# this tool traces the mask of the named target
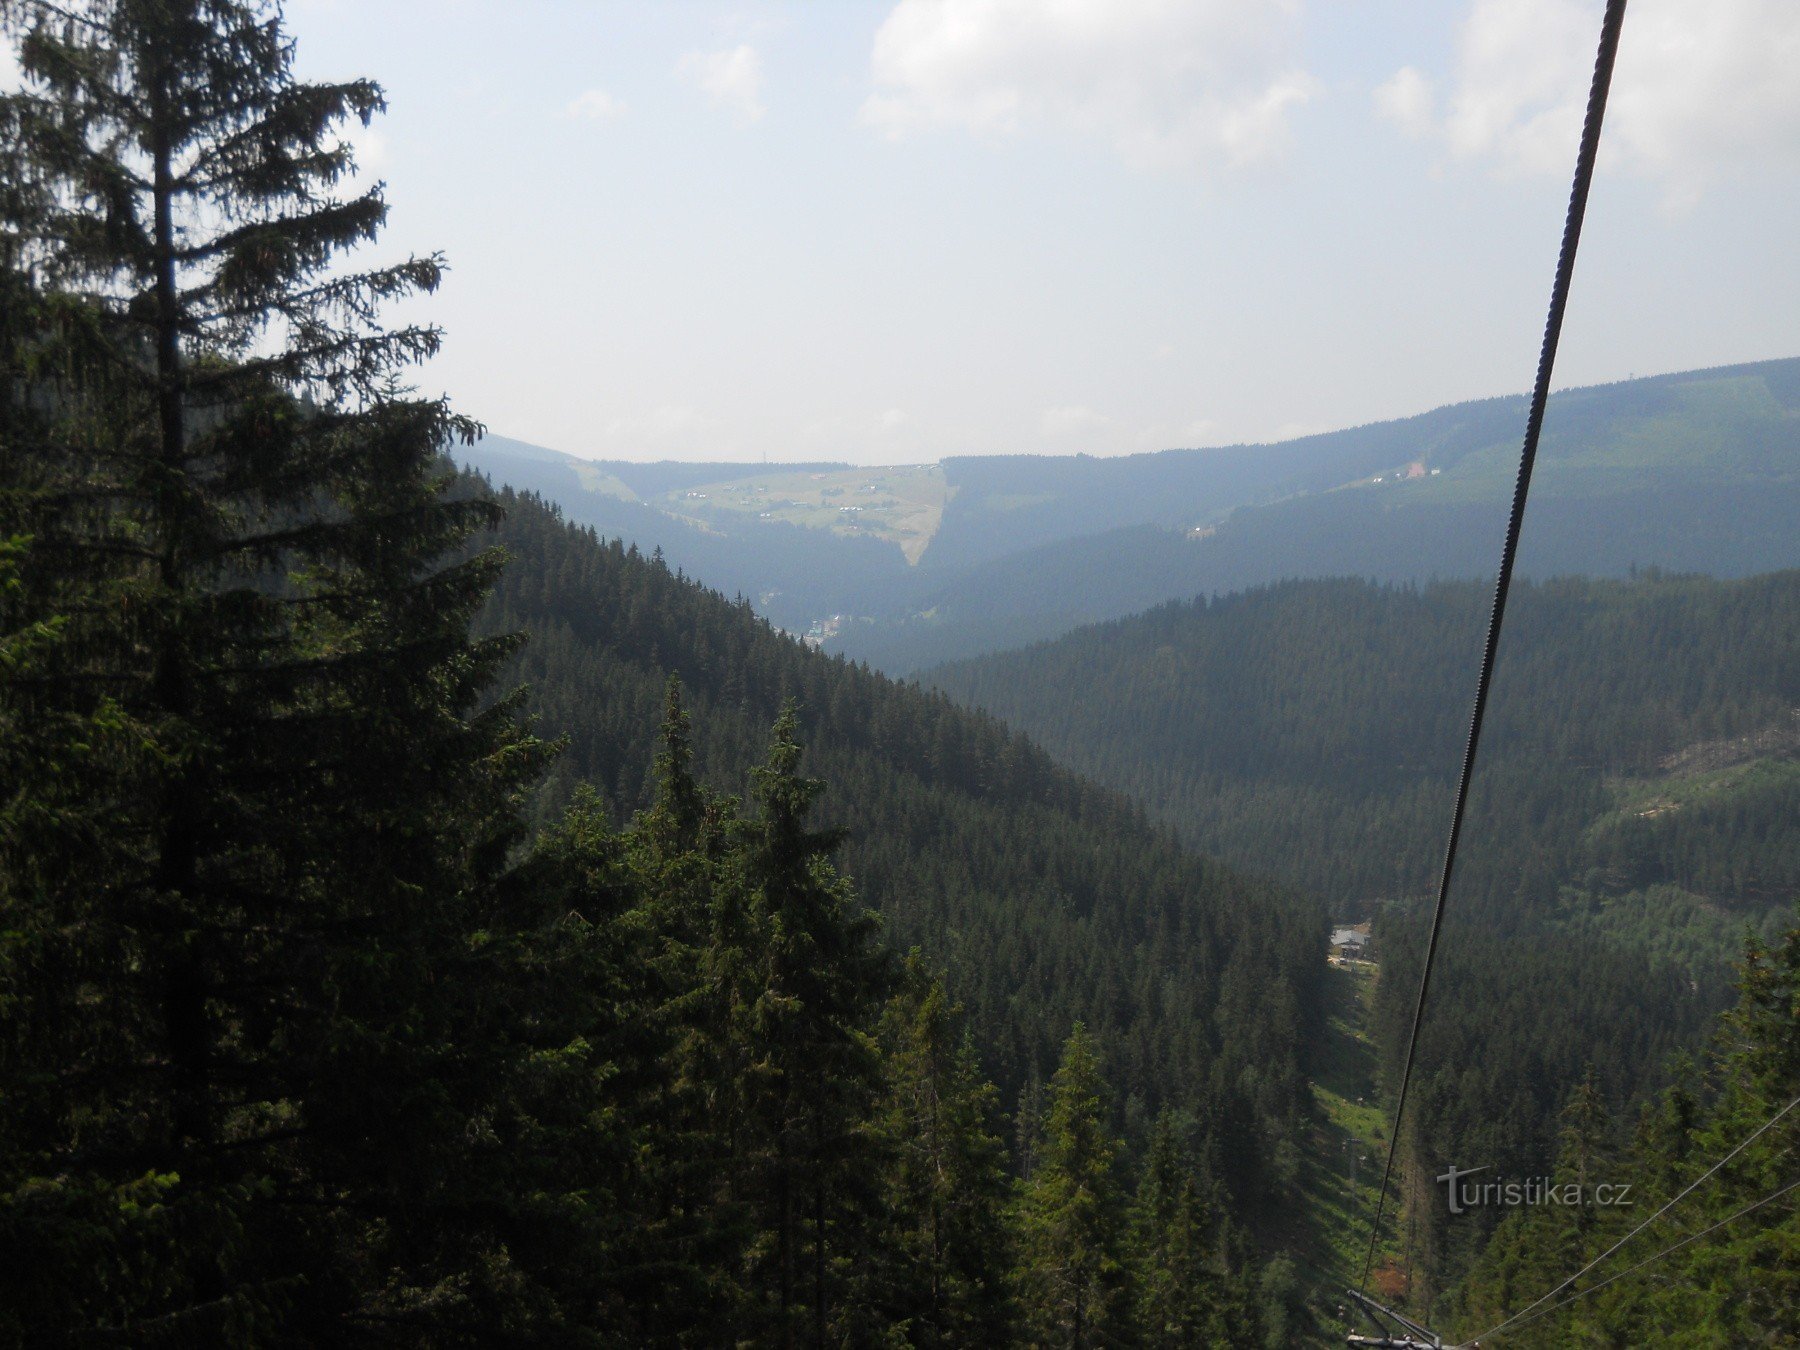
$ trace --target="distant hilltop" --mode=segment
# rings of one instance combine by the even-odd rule
[[[1527,405],[1523,394],[1456,404],[1406,418],[1270,444],[1170,450],[1124,456],[970,455],[891,466],[593,461],[492,435],[462,454],[496,481],[539,492],[575,520],[651,552],[725,594],[742,594],[779,626],[803,634],[829,615],[845,616],[826,646],[901,673],[933,662],[1054,636],[1080,623],[1118,616],[1168,599],[1301,576],[1350,574],[1397,580],[1476,575],[1491,567],[1491,513],[1510,493]],[[1800,505],[1800,357],[1564,390],[1551,397],[1521,564],[1529,571],[1619,575],[1639,564],[1736,576],[1800,563],[1794,509]]]

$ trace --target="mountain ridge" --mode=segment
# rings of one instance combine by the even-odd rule
[[[1524,421],[1525,395],[1500,395],[1274,444],[1166,450],[1127,456],[947,456],[938,465],[850,466],[827,461],[785,465],[595,462],[494,436],[465,452],[463,461],[497,481],[544,494],[573,520],[652,552],[725,594],[741,594],[778,626],[895,673],[1016,645],[1180,597],[1234,590],[1291,576],[1364,575],[1391,581],[1480,575],[1490,568]],[[1800,357],[1668,373],[1558,391],[1551,399],[1521,566],[1530,575],[1622,575],[1637,565],[1744,575],[1800,563],[1791,514],[1800,508]]]

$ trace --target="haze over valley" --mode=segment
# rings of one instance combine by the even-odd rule
[[[1800,7],[1787,0],[1055,0],[500,2],[496,0],[0,0],[0,1350],[82,1345],[467,1350],[492,1346],[1093,1350],[1800,1345],[1800,267]]]
[[[1396,582],[1489,575],[1497,542],[1497,513],[1510,494],[1525,399],[1515,396],[1456,405],[1405,419],[1269,445],[1169,451],[1120,457],[966,456],[931,465],[768,464],[747,475],[739,465],[587,460],[490,435],[462,455],[497,482],[540,492],[573,520],[651,553],[725,595],[742,595],[779,627],[895,674],[1055,636],[1079,624],[1117,617],[1167,600],[1236,590],[1291,577],[1350,575]],[[1623,576],[1636,566],[1736,576],[1800,564],[1800,358],[1565,391],[1553,396],[1521,568],[1526,575]]]

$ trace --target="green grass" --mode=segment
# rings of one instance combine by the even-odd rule
[[[909,562],[916,562],[937,530],[950,495],[942,470],[937,465],[913,465],[807,472],[778,468],[667,492],[657,502],[664,510],[723,523],[750,518],[792,524],[849,536],[866,535],[898,543]]]
[[[1533,489],[1542,496],[1589,498],[1640,489],[1654,481],[1670,486],[1702,479],[1710,483],[1760,481],[1771,476],[1791,479],[1794,414],[1782,406],[1760,375],[1687,380],[1670,389],[1667,403],[1653,412],[1612,416],[1599,436],[1590,433],[1592,408],[1581,410],[1571,424],[1559,424],[1554,404],[1545,425],[1538,477]],[[1505,499],[1516,476],[1520,440],[1513,437],[1466,454],[1451,465],[1429,465],[1443,470],[1440,476],[1384,486],[1395,493],[1394,503],[1459,503]]]
[[[639,500],[636,492],[615,475],[590,462],[581,460],[571,460],[569,465],[584,490],[630,502]]]
[[[1364,965],[1353,969],[1331,966],[1323,973],[1329,1010],[1328,1029],[1312,1088],[1318,1118],[1303,1160],[1299,1185],[1302,1226],[1292,1237],[1297,1261],[1311,1288],[1319,1325],[1332,1329],[1344,1288],[1360,1279],[1389,1128],[1379,1091],[1376,1050],[1366,1031],[1377,975],[1376,966]],[[1351,1148],[1356,1148],[1355,1185],[1352,1190]],[[1378,1255],[1388,1254],[1384,1243]]]
[[[1620,780],[1614,784],[1615,811],[1598,819],[1589,831],[1594,834],[1631,817],[1675,812],[1704,802],[1719,801],[1775,790],[1800,778],[1800,761],[1770,757],[1758,757],[1710,771],[1645,779]]]

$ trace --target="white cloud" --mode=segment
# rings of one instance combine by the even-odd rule
[[[583,120],[605,123],[611,122],[622,116],[626,109],[625,104],[603,89],[595,88],[585,91],[570,101],[564,109],[564,117],[571,120]]]
[[[900,0],[877,33],[871,58],[875,90],[862,106],[861,121],[893,138],[944,127],[997,137],[1042,130],[1101,139],[1137,168],[1161,168],[1213,164],[1244,165],[1279,154],[1289,142],[1291,113],[1321,89],[1293,57],[1298,0],[972,0]]]
[[[1800,7],[1791,0],[1711,0],[1699,5],[1668,0],[1645,0],[1630,10],[1619,59],[1623,76],[1613,98],[1625,158],[1633,170],[1663,181],[1671,201],[1692,200],[1712,178],[1747,171],[1800,172]]]
[[[1415,68],[1407,65],[1374,91],[1374,99],[1377,113],[1411,138],[1420,139],[1431,133],[1435,122],[1435,95],[1431,80]]]
[[[1077,437],[1091,437],[1111,429],[1113,425],[1112,419],[1086,406],[1071,405],[1051,407],[1045,410],[1040,419],[1040,430],[1045,437],[1056,439],[1067,439]]]
[[[1580,0],[1477,0],[1464,24],[1459,47],[1459,78],[1441,129],[1452,152],[1460,157],[1492,156],[1511,171],[1568,173],[1578,137],[1598,27],[1592,7]]]
[[[677,73],[684,81],[704,92],[713,103],[728,110],[741,126],[761,119],[766,110],[761,101],[763,75],[761,59],[756,49],[744,43],[732,48],[709,52],[690,52],[682,56],[677,66]]]
[[[896,407],[887,409],[880,414],[876,421],[877,430],[883,433],[890,434],[898,431],[906,424],[907,418],[902,410]]]
[[[1800,172],[1800,5],[1790,0],[1636,0],[1628,12],[1610,96],[1603,157],[1607,165],[1659,183],[1672,207],[1693,202],[1709,183],[1738,172]],[[1442,116],[1434,112],[1428,80],[1406,68],[1375,92],[1377,111],[1410,134],[1432,136],[1456,159],[1489,163],[1506,173],[1567,175],[1573,163],[1598,34],[1600,5],[1593,0],[1474,0],[1460,33],[1454,84]]]

